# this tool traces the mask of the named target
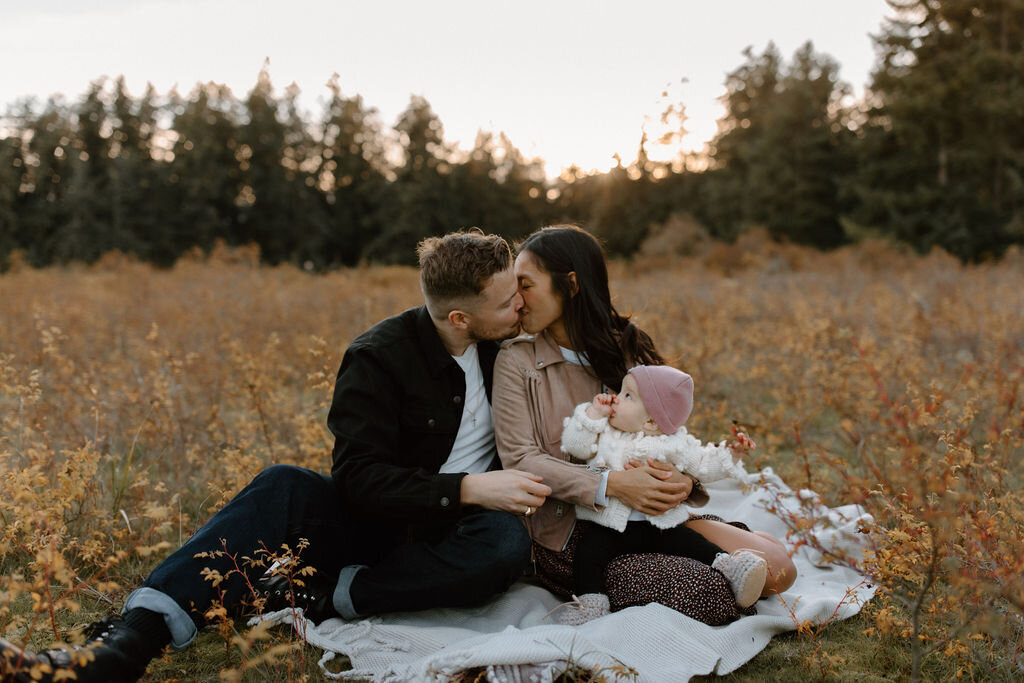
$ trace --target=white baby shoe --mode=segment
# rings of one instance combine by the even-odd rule
[[[767,563],[765,559],[754,553],[746,550],[736,550],[731,554],[719,553],[712,564],[712,568],[716,569],[722,573],[729,582],[737,604],[742,608],[746,608],[758,600],[764,588],[767,577]]]
[[[578,597],[574,596],[573,602],[567,603],[559,610],[558,623],[565,625],[572,625],[577,626],[610,613],[610,605],[608,596],[600,593],[587,593]]]

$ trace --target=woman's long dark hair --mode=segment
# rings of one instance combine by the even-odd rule
[[[602,247],[595,237],[575,225],[556,225],[536,231],[518,246],[518,252],[528,251],[535,256],[542,268],[551,276],[553,289],[563,300],[563,319],[572,347],[588,361],[594,374],[609,388],[619,392],[625,373],[634,364],[660,365],[664,362],[650,337],[625,316],[619,314],[612,304],[609,289],[607,268]],[[576,273],[577,293],[573,294],[570,272]]]

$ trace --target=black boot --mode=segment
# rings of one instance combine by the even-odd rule
[[[19,648],[0,638],[0,673],[3,681],[22,683],[48,682],[62,679],[55,676],[58,671],[73,671],[79,683],[124,683],[137,681],[145,672],[149,660],[159,652],[162,646],[154,651],[154,644],[118,617],[108,617],[87,627],[85,644],[64,649],[52,649],[34,653]]]
[[[288,577],[282,574],[272,575],[266,574],[257,581],[257,595],[265,600],[262,612],[273,612],[290,608],[301,608],[305,617],[316,624],[330,618],[339,616],[333,605],[334,584],[319,576],[305,577],[301,579],[305,585],[299,586],[289,582]]]

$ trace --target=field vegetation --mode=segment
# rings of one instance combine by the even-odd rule
[[[611,265],[616,303],[650,332],[665,354],[695,377],[698,396],[691,430],[706,439],[724,439],[737,424],[760,444],[747,460],[748,469],[771,466],[793,487],[814,489],[829,505],[859,502],[874,515],[868,556],[834,558],[858,566],[880,590],[859,616],[841,623],[797,625],[733,675],[736,680],[1018,678],[1024,675],[1024,497],[1024,254],[1012,247],[1000,262],[966,266],[942,252],[913,256],[881,243],[866,243],[827,253],[774,244],[755,230],[731,245],[708,243],[686,258],[662,250]],[[120,608],[128,591],[256,473],[272,463],[290,463],[327,470],[331,438],[324,425],[334,376],[347,342],[377,320],[420,302],[415,270],[399,267],[352,268],[313,276],[291,266],[263,267],[255,250],[218,248],[206,255],[192,254],[164,271],[112,253],[92,265],[35,270],[14,260],[0,287],[0,636],[36,648],[70,637],[76,628]],[[152,664],[149,680],[316,680],[318,654],[285,628],[265,631],[224,615],[188,650]]]

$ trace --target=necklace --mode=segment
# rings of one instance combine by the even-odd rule
[[[463,398],[463,418],[467,418],[472,421],[471,425],[466,419],[462,420],[470,428],[476,428],[480,418],[483,417],[482,412],[483,407],[487,407],[486,393],[477,357],[476,345],[471,345],[461,357],[453,357],[463,370],[465,381],[465,392]]]
[[[468,391],[463,403],[464,409],[464,415],[468,414],[468,416],[472,421],[472,426],[476,428],[479,419],[482,415],[482,410],[486,403],[486,399],[482,399],[483,391],[477,391],[470,395]]]
[[[468,412],[471,419],[474,427],[477,425],[477,410],[471,407],[469,401],[466,401],[464,404],[465,411]]]

